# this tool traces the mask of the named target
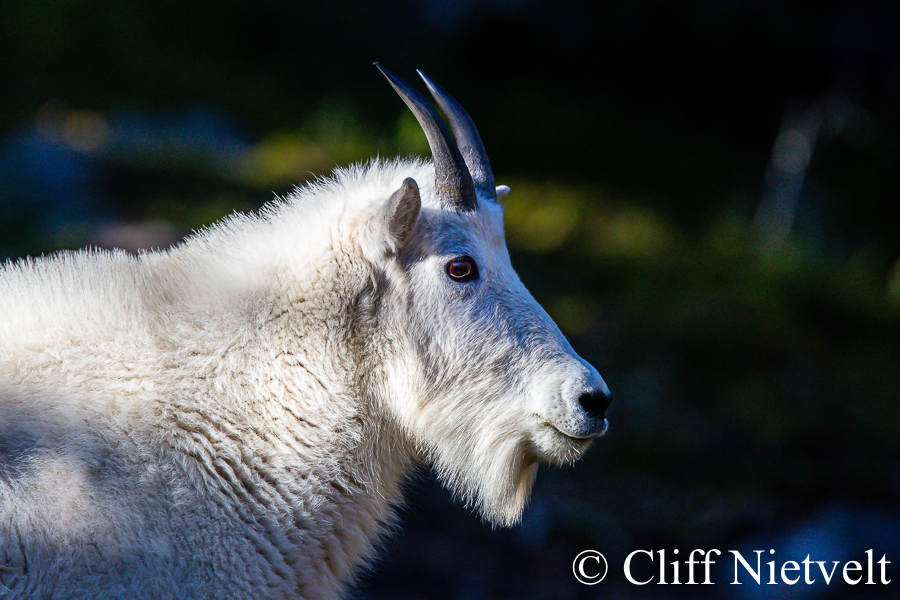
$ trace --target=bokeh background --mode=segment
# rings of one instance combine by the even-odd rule
[[[900,18],[894,1],[638,0],[614,3],[562,0],[429,0],[422,2],[219,0],[172,1],[2,0],[0,15],[0,260],[88,245],[131,249],[163,247],[235,210],[248,211],[331,168],[370,157],[428,153],[423,134],[371,62],[378,60],[411,82],[421,67],[465,104],[481,130],[499,182],[513,188],[507,204],[509,242],[519,274],[584,356],[601,371],[614,394],[610,432],[577,466],[543,470],[522,525],[509,530],[494,530],[457,503],[424,471],[411,487],[402,526],[352,595],[353,599],[676,598],[896,598],[900,587],[900,196]],[[864,560],[867,548],[890,559],[891,586],[731,586],[723,573],[715,586],[630,586],[621,575],[624,556],[635,549],[775,549],[777,560]],[[571,575],[572,558],[588,547],[604,552],[612,568],[607,580],[594,587],[581,586]]]

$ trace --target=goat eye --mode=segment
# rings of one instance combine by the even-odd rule
[[[479,277],[477,265],[472,257],[464,256],[455,258],[446,264],[446,270],[449,277],[455,281],[460,282],[465,282],[473,280]]]

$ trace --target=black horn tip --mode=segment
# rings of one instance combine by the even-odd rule
[[[389,70],[383,66],[378,62],[374,62],[373,64],[388,80],[395,87],[399,85],[402,87],[406,87],[400,78],[395,75]]]
[[[474,185],[489,199],[496,202],[497,198],[493,173],[480,136],[471,118],[461,104],[418,68],[417,72],[440,107],[453,131],[472,177]]]
[[[377,61],[372,64],[378,69],[378,70],[390,80],[397,79],[389,70],[384,67]]]
[[[427,76],[422,70],[416,69],[417,73],[424,82],[432,96],[436,98],[443,95],[448,95],[441,87]]]
[[[371,63],[381,72],[381,74],[388,78],[388,80],[393,84],[398,84],[404,87],[409,87],[406,82],[401,79],[395,75],[388,69],[384,67],[378,62]]]
[[[416,68],[416,73],[420,76],[429,88],[439,87],[421,70]]]

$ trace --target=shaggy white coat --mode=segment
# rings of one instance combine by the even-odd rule
[[[376,162],[343,170],[249,216],[236,215],[167,251],[130,255],[120,252],[84,251],[6,264],[0,271],[0,596],[14,598],[335,598],[341,594],[393,518],[405,477],[419,460],[430,460],[448,486],[493,522],[509,525],[520,517],[540,460],[558,464],[576,459],[590,442],[573,434],[585,428],[575,400],[583,389],[605,387],[594,369],[579,358],[515,276],[505,247],[501,206],[486,201],[469,214],[442,210],[434,194],[431,162]],[[476,258],[482,277],[463,285],[448,279],[443,265],[460,254]],[[401,184],[409,176],[419,183],[419,192]]]

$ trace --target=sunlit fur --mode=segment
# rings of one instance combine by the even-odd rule
[[[391,524],[405,478],[419,461],[430,461],[449,488],[495,523],[510,524],[520,518],[540,461],[561,464],[578,458],[589,442],[577,397],[585,390],[606,388],[594,369],[579,358],[513,273],[505,246],[500,205],[482,201],[477,212],[443,211],[433,192],[434,170],[429,162],[375,162],[340,171],[264,208],[258,215],[232,217],[169,250],[132,256],[119,252],[84,251],[6,264],[0,271],[0,596],[90,598],[336,598],[370,557],[379,537]],[[481,277],[463,285],[447,278],[444,265],[459,254],[476,258]],[[421,192],[393,204],[390,199],[410,176]]]

